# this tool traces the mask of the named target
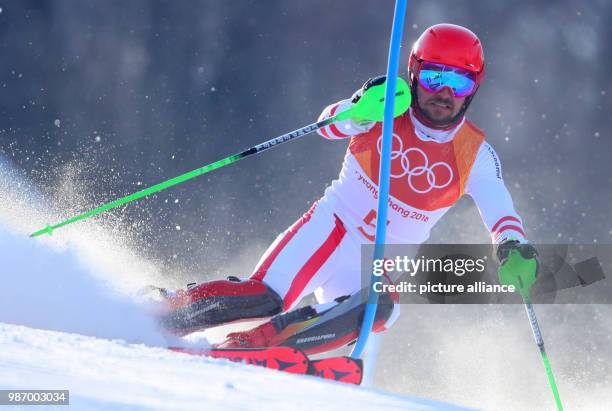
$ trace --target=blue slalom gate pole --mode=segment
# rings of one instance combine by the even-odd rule
[[[394,118],[394,109],[396,82],[399,66],[400,49],[406,11],[406,0],[396,0],[389,50],[383,125],[382,144],[379,175],[379,192],[375,239],[374,259],[384,259],[384,248],[386,237],[386,229],[390,175],[390,159]],[[378,297],[377,293],[373,291],[372,285],[376,278],[372,273],[368,289],[368,299],[358,339],[351,353],[351,357],[360,358],[363,353],[375,319]]]

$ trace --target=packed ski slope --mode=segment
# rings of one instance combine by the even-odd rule
[[[104,410],[228,410],[337,410],[341,409],[360,410],[456,410],[463,409],[425,400],[413,399],[333,382],[325,382],[313,377],[297,376],[251,366],[169,352],[164,349],[59,332],[41,330],[0,323],[0,387],[19,389],[70,389],[70,405],[75,409]]]
[[[431,401],[405,397],[305,376],[297,376],[250,366],[171,352],[164,348],[169,344],[206,344],[205,338],[186,341],[171,340],[159,330],[146,305],[135,297],[135,290],[147,283],[167,283],[152,264],[131,253],[129,246],[107,228],[82,223],[79,228],[67,228],[61,235],[33,240],[27,237],[27,229],[58,218],[34,206],[39,203],[35,193],[28,193],[26,183],[8,171],[0,161],[0,276],[2,283],[0,302],[0,389],[69,389],[72,409],[85,410],[288,410],[356,410],[455,410],[460,408]]]

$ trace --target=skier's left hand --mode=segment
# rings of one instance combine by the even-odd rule
[[[353,105],[357,103],[360,99],[366,90],[374,86],[383,84],[386,80],[386,75],[381,75],[369,79],[365,82],[361,88],[354,92],[350,99],[350,101]],[[353,127],[363,132],[369,131],[373,127],[375,123],[367,121],[358,122],[351,120],[350,121]]]
[[[531,288],[536,281],[538,270],[537,250],[531,244],[522,244],[515,240],[510,240],[504,242],[498,246],[497,253],[497,257],[501,264],[498,270],[499,280],[502,285],[513,285],[525,300],[529,300],[529,293]]]
[[[369,79],[364,83],[362,87],[353,94],[351,98],[351,103],[355,104],[361,97],[365,91],[371,87],[383,84],[386,80],[386,75],[380,75]]]

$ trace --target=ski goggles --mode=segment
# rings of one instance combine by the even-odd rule
[[[418,73],[418,83],[430,93],[436,93],[440,91],[445,87],[449,87],[452,90],[455,97],[464,97],[473,93],[476,88],[475,74],[465,70],[455,67],[446,65],[427,62],[423,62]]]

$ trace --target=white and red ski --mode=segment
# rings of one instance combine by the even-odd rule
[[[222,358],[237,362],[264,367],[290,373],[309,375],[331,380],[359,385],[362,380],[363,372],[361,360],[342,356],[312,360],[301,350],[291,347],[281,347],[253,348],[238,349],[229,348],[195,349],[191,348],[169,347],[173,351],[193,355],[199,355],[214,358]]]

